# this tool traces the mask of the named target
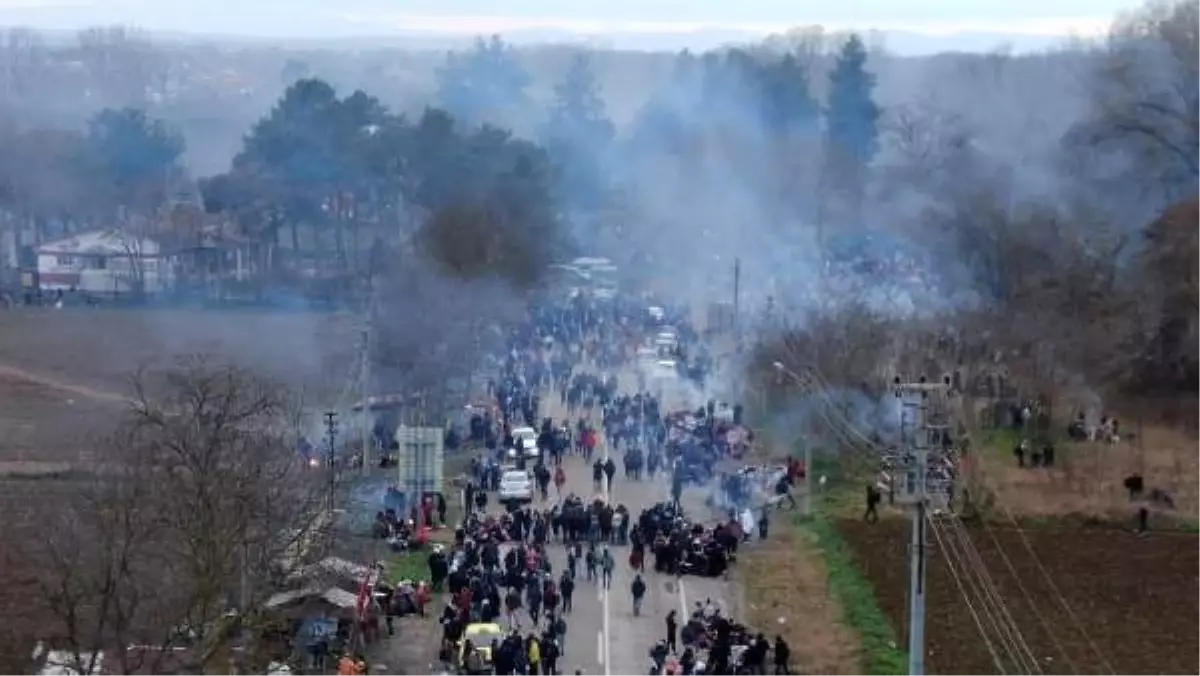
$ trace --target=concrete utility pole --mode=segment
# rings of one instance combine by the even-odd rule
[[[812,516],[813,503],[812,498],[813,475],[812,458],[812,443],[804,443],[804,490],[801,502],[801,512],[803,517],[807,518]],[[780,361],[775,361],[773,365],[777,372],[790,378],[803,389],[808,387],[808,381],[793,371],[789,369]]]
[[[362,408],[361,429],[362,461],[362,475],[367,478],[371,472],[371,453],[372,419],[370,401],[371,382],[370,361],[370,327],[369,323],[361,330],[360,376],[361,380],[360,384]]]
[[[646,396],[643,392],[639,392],[639,438],[638,443],[643,455],[646,453],[646,444],[645,425],[646,421],[645,408],[645,400]]]
[[[740,337],[740,293],[741,273],[740,258],[735,258],[733,273],[733,325],[735,337]]]
[[[328,471],[329,475],[328,482],[327,509],[331,520],[334,514],[336,483],[336,459],[337,413],[333,411],[325,412],[325,424],[326,430]]]
[[[946,426],[931,423],[929,413],[929,397],[949,390],[949,379],[940,384],[930,384],[923,375],[917,383],[902,383],[899,377],[894,378],[894,394],[903,404],[902,420],[913,421],[911,434],[901,426],[909,456],[903,468],[904,478],[899,501],[910,506],[911,520],[909,614],[909,673],[917,676],[925,674],[926,561],[927,557],[926,532],[926,513],[929,496],[928,475],[930,451],[937,451]]]
[[[373,279],[369,276],[366,281],[367,286],[360,331],[360,363],[358,367],[360,398],[362,405],[361,433],[362,455],[362,475],[369,478],[371,471],[371,445],[374,421],[369,403],[373,385],[371,372],[372,344],[376,314],[376,298],[374,294]]]

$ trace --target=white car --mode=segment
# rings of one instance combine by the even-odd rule
[[[599,285],[593,289],[593,294],[597,299],[606,301],[614,299],[617,295],[617,290],[615,287],[606,285]]]
[[[540,455],[536,448],[531,448],[527,446],[523,448],[525,458],[530,461],[536,461]],[[519,455],[519,451],[515,448],[509,448],[506,452],[507,463],[514,464]]]
[[[655,343],[655,350],[657,355],[662,358],[667,359],[672,358],[675,354],[679,345],[672,341],[667,341],[659,339]]]
[[[527,458],[538,458],[540,453],[537,447],[537,442],[538,434],[532,427],[521,427],[513,429],[512,434],[515,448],[509,449],[509,457],[516,457],[516,447],[521,448]]]
[[[500,485],[498,494],[501,504],[522,503],[532,502],[534,489],[532,476],[528,470],[513,469],[504,472],[501,477]]]
[[[672,359],[659,359],[656,363],[656,371],[655,375],[661,378],[666,378],[670,379],[678,377],[678,371],[677,362]]]

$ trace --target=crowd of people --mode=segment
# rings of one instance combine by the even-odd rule
[[[435,547],[428,557],[432,588],[450,599],[441,613],[441,658],[459,672],[508,674],[555,673],[570,649],[565,641],[577,585],[611,589],[617,566],[628,565],[633,575],[627,590],[635,616],[641,614],[650,574],[723,576],[752,529],[735,515],[710,525],[687,518],[679,501],[686,483],[706,481],[722,458],[737,457],[753,437],[742,424],[740,409],[711,401],[695,410],[667,412],[654,392],[621,392],[615,370],[634,355],[647,330],[637,303],[594,304],[579,298],[567,304],[544,306],[531,312],[529,324],[512,333],[509,350],[487,387],[493,401],[472,416],[469,437],[482,452],[471,463],[464,491],[466,510],[450,545]],[[765,664],[771,648],[708,606],[686,622],[678,638],[671,633],[650,655],[656,673],[747,673],[741,665]],[[635,513],[608,500],[614,480],[653,481],[661,472],[670,475],[670,498]],[[529,470],[541,495],[535,503],[489,511],[489,492],[495,492],[504,472],[514,466]],[[565,486],[564,461],[576,455],[591,467],[591,494],[581,494],[582,486]],[[536,452],[527,454],[514,432],[525,426],[536,430]],[[558,421],[547,415],[547,403],[553,397],[569,417]],[[765,511],[759,533],[766,534]]]
[[[665,637],[651,649],[649,672],[652,676],[662,674],[680,675],[703,674],[789,674],[791,650],[786,641],[778,634],[771,643],[762,632],[753,634],[744,626],[724,616],[717,605],[707,599],[704,603],[697,602],[690,616],[681,628],[676,611],[670,611],[665,619]]]

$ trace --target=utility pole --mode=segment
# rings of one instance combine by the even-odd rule
[[[645,407],[645,401],[648,394],[645,375],[643,371],[639,368],[637,373],[639,402],[639,446],[642,450],[643,454],[647,453],[646,446],[646,441],[645,428],[646,424]]]
[[[801,507],[802,516],[807,518],[812,516],[813,470],[812,464],[813,458],[811,443],[804,443],[804,491],[802,496]],[[778,373],[791,379],[802,389],[807,390],[810,384],[809,379],[805,378],[788,368],[780,361],[776,361],[772,365]]]
[[[337,413],[333,411],[325,412],[325,421],[328,457],[328,483],[327,510],[332,521],[334,513],[336,484],[336,459]]]
[[[734,332],[736,337],[740,337],[740,279],[741,275],[740,262],[740,258],[735,258],[733,273],[733,316]]]
[[[376,312],[376,306],[372,275],[366,277],[366,294],[363,310],[363,323],[360,332],[360,347],[359,382],[362,406],[361,434],[362,454],[362,475],[369,478],[371,471],[371,445],[374,421],[371,413],[370,400],[373,385],[371,368],[372,352],[372,342]]]
[[[372,420],[370,400],[371,383],[370,360],[370,322],[361,330],[360,381],[362,409],[361,427],[362,463],[362,475],[367,478],[371,472],[371,444]]]
[[[813,507],[812,493],[814,468],[812,466],[812,445],[809,441],[804,444],[804,491],[801,502],[802,516],[806,518],[812,517]]]
[[[907,434],[902,425],[909,456],[905,460],[903,490],[898,499],[909,506],[911,516],[909,614],[909,674],[919,676],[925,674],[926,565],[927,561],[926,516],[929,497],[928,475],[930,450],[937,451],[946,426],[933,424],[929,420],[929,395],[947,391],[949,387],[948,376],[942,384],[929,384],[923,375],[917,383],[902,383],[899,377],[894,378],[894,395],[903,402],[902,420],[912,421],[912,434]]]

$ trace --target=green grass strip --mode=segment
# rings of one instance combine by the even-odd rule
[[[862,575],[855,564],[850,548],[831,522],[823,516],[818,516],[803,525],[813,535],[827,567],[831,592],[842,607],[847,624],[860,635],[860,665],[867,674],[907,674],[908,663],[906,652],[899,649],[892,626],[878,606],[871,583]]]
[[[429,579],[428,558],[428,552],[417,551],[403,554],[389,553],[383,561],[385,567],[384,578],[394,585],[402,580],[409,580],[415,583],[419,581]]]

